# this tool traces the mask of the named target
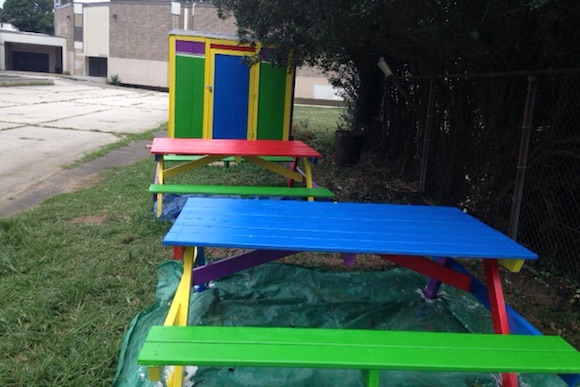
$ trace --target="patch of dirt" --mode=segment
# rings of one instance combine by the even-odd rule
[[[580,350],[580,292],[567,278],[552,274],[547,276],[525,266],[519,273],[513,273],[506,271],[502,273],[504,293],[508,304],[534,326],[544,334],[561,336],[578,350]]]
[[[103,224],[107,218],[107,214],[105,213],[101,213],[99,214],[94,214],[81,217],[74,218],[70,220],[71,223],[76,224]]]
[[[85,189],[88,189],[92,187],[103,179],[102,175],[98,173],[92,173],[94,174],[89,174],[81,177],[77,177],[73,179],[67,180],[65,187],[65,191],[68,193],[74,192]]]

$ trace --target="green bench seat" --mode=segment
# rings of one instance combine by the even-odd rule
[[[289,187],[250,186],[230,186],[200,185],[152,184],[149,188],[149,192],[153,193],[174,194],[190,194],[213,195],[257,196],[274,197],[300,197],[329,198],[333,198],[334,194],[329,190],[325,188]]]
[[[270,328],[202,326],[169,327],[153,326],[148,334],[138,358],[138,364],[154,368],[168,365],[179,366],[191,365],[200,366],[247,367],[252,366],[275,367],[358,369],[365,371],[368,386],[378,386],[380,370],[400,370],[458,372],[513,372],[559,374],[580,373],[580,353],[559,336],[540,336],[394,331],[300,328]]]

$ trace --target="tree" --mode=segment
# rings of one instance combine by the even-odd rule
[[[382,75],[377,65],[379,58],[384,57],[395,75],[422,75],[529,70],[554,67],[573,67],[579,65],[578,46],[574,39],[579,34],[575,22],[580,14],[580,5],[575,1],[530,0],[470,2],[451,0],[232,0],[213,0],[221,15],[233,14],[237,20],[240,37],[249,41],[256,40],[264,44],[278,47],[280,56],[285,57],[290,51],[295,65],[308,64],[318,66],[335,76],[330,78],[333,84],[344,89],[352,112],[352,125],[357,128],[370,128],[373,113],[382,93]]]
[[[5,0],[3,9],[0,15],[2,21],[11,23],[17,28],[22,31],[36,32],[49,34],[53,34],[53,4],[52,0]]]

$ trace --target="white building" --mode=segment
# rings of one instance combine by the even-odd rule
[[[45,34],[20,31],[8,23],[0,23],[0,70],[9,70],[30,71],[52,73],[61,73],[68,70],[65,62],[62,57],[66,51],[66,38],[51,36]]]

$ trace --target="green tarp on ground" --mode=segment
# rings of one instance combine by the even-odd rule
[[[194,293],[191,299],[189,325],[305,327],[466,332],[492,333],[490,313],[470,295],[450,287],[442,286],[439,299],[426,300],[422,292],[428,279],[404,268],[380,272],[334,272],[283,264],[272,263],[244,271],[218,281],[201,293]],[[268,387],[297,386],[364,386],[362,373],[358,370],[243,368],[192,367],[186,367],[187,380],[183,385]],[[160,265],[155,305],[134,318],[126,334],[120,354],[118,369],[114,387],[139,387],[162,386],[148,381],[146,368],[136,365],[136,359],[149,328],[153,325],[162,325],[181,276],[182,266],[180,262],[172,261]],[[496,374],[444,373],[381,371],[381,386],[495,386],[500,384],[500,376]],[[519,375],[521,386],[566,386],[556,375]],[[443,352],[432,356],[446,356]]]

